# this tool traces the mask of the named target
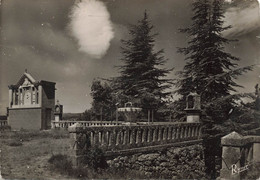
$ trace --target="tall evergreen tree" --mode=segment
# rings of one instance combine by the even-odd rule
[[[192,20],[193,24],[188,28],[182,30],[182,32],[187,33],[191,39],[188,43],[187,47],[179,49],[179,52],[185,55],[186,64],[184,67],[183,71],[179,72],[179,79],[177,82],[177,91],[175,91],[184,97],[179,101],[180,109],[184,108],[185,97],[191,92],[196,92],[201,95],[202,103],[206,117],[203,118],[204,126],[204,138],[206,172],[213,178],[216,178],[216,166],[221,160],[221,156],[220,137],[227,133],[227,128],[223,127],[227,124],[232,107],[233,99],[230,93],[235,90],[234,88],[240,86],[233,81],[240,75],[247,71],[252,69],[252,66],[235,69],[237,65],[235,62],[239,60],[239,59],[226,52],[224,48],[226,44],[230,43],[230,40],[223,37],[222,33],[231,26],[223,27],[223,22],[224,12],[222,8],[224,0],[195,0],[192,5],[193,15]]]
[[[165,91],[167,89],[171,86],[170,84],[170,80],[165,78],[171,69],[160,68],[166,61],[163,55],[163,49],[155,52],[154,47],[156,34],[152,34],[153,27],[148,19],[146,11],[142,20],[138,21],[138,25],[131,25],[129,33],[132,39],[126,40],[122,40],[123,47],[122,48],[122,52],[123,58],[121,59],[124,63],[119,69],[121,76],[116,79],[117,83],[117,89],[122,94],[128,97],[132,101],[136,99],[140,100],[142,106],[145,106],[145,108],[149,108],[152,106],[157,105],[161,102],[162,98],[164,98],[170,93]]]
[[[187,47],[179,49],[179,52],[186,55],[186,64],[184,67],[183,71],[179,72],[180,79],[177,83],[178,88],[177,92],[185,97],[192,91],[202,95],[202,102],[209,102],[213,100],[230,94],[231,91],[235,91],[234,87],[239,87],[239,85],[233,81],[237,76],[250,69],[250,67],[246,68],[241,71],[234,73],[229,73],[224,76],[219,76],[235,68],[238,65],[234,62],[239,59],[224,51],[225,45],[231,41],[223,37],[222,33],[231,26],[223,27],[223,22],[224,12],[222,8],[223,1],[219,0],[199,0],[195,0],[193,4],[192,3],[194,15],[192,18],[193,24],[188,28],[182,30],[182,32],[189,34],[190,40]],[[218,76],[220,77],[217,78],[213,78]]]

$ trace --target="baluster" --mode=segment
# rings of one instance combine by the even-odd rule
[[[178,135],[179,131],[178,133],[178,128],[179,127],[175,126],[174,137],[174,139],[178,139]]]
[[[126,145],[130,142],[128,141],[129,139],[129,131],[128,133],[129,129],[126,130],[124,130],[124,140],[123,144]]]
[[[167,135],[168,131],[167,133],[168,128],[163,128],[163,140],[166,140],[167,139]]]
[[[144,129],[144,138],[143,136],[144,141],[142,142],[147,143],[148,139],[148,130],[146,126]]]
[[[122,130],[120,130],[120,144],[123,144],[124,138],[124,131]]]
[[[186,135],[187,131],[187,127],[185,125],[183,128],[183,138],[186,138],[187,133]]]
[[[191,128],[191,137],[194,137],[194,125],[192,125]]]
[[[249,147],[248,154],[246,158],[247,158],[247,162],[252,162],[253,160],[253,145],[252,143]]]
[[[141,129],[141,141],[142,143],[145,142],[146,136],[146,129],[144,128],[145,129]]]
[[[156,142],[158,140],[158,136],[159,130],[158,132],[158,128],[157,126],[154,130],[153,128],[153,133],[154,131],[153,136],[153,142]]]
[[[103,131],[98,131],[98,145],[102,145],[102,134],[103,136],[102,132]]]
[[[171,126],[169,127],[168,128],[167,140],[170,140],[171,138],[172,127]]]
[[[102,134],[103,132],[102,139],[102,144],[103,146],[107,146],[108,144],[108,139],[107,132],[109,131],[103,131]]]
[[[128,134],[129,132],[129,144],[132,144],[133,142],[133,131],[129,129]]]
[[[99,138],[100,138],[99,135],[100,137],[100,133],[96,130],[95,131],[94,137],[95,139],[95,145],[99,146],[100,144]]]
[[[181,139],[185,138],[184,137],[184,129],[182,125],[181,130],[181,134],[180,132],[181,136]]]
[[[191,126],[189,124],[188,128],[188,132],[187,136],[188,138],[191,137]]]
[[[187,130],[186,134],[186,138],[188,138],[190,135],[190,126],[187,126],[186,129]]]
[[[109,131],[108,132],[108,143],[109,147],[111,147],[113,142],[113,132]]]
[[[150,128],[147,129],[148,132],[147,137],[148,135],[147,141],[148,143],[152,141],[152,135],[153,137],[152,133],[152,129]]]
[[[94,132],[92,131],[91,130],[90,137],[91,144],[94,144]]]
[[[190,130],[189,133],[189,137],[192,137],[192,126],[190,126],[189,129]]]
[[[133,132],[133,136],[132,141],[133,139],[133,144],[137,144],[137,140],[136,142],[137,138],[137,134],[138,130],[136,129],[134,129]]]
[[[157,141],[159,142],[161,139],[161,131],[162,131],[161,127],[158,128],[158,132]]]
[[[140,133],[141,135],[140,129],[137,129],[136,140],[136,144],[139,144],[140,140]]]
[[[196,128],[196,132],[195,130],[196,133],[195,136],[198,137],[199,133],[199,126],[197,124]]]
[[[115,131],[115,136],[116,144],[115,142],[116,146],[119,144],[119,132],[117,131]]]
[[[176,139],[180,139],[181,133],[181,131],[179,130],[181,130],[179,126],[175,128],[177,129],[176,135]]]

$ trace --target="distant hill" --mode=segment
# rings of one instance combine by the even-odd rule
[[[63,120],[76,120],[80,119],[80,118],[82,115],[82,113],[63,113]]]

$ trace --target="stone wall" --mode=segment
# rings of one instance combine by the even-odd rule
[[[21,128],[26,129],[40,130],[41,128],[41,123],[42,109],[40,108],[19,108],[15,109],[9,109],[9,122],[8,122],[12,129],[16,130],[20,130]]]
[[[118,156],[107,161],[108,165],[112,168],[123,169],[134,171],[145,174],[149,178],[162,178],[185,179],[192,179],[197,178],[201,179],[201,178],[205,177],[204,168],[205,170],[203,150],[201,143],[196,145],[194,145],[183,147],[173,147],[165,149],[160,151],[149,153],[139,153],[131,155],[125,156]]]

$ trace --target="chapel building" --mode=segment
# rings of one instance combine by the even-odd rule
[[[54,119],[55,94],[55,84],[57,83],[42,80],[37,82],[26,70],[25,72],[17,83],[14,85],[7,86],[9,87],[9,95],[8,118],[8,123],[12,129],[20,130],[18,129],[29,129],[40,130],[49,129],[51,126],[51,120]]]

